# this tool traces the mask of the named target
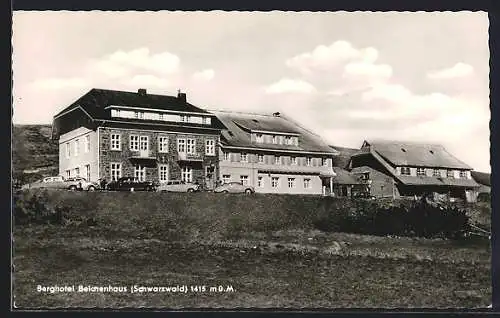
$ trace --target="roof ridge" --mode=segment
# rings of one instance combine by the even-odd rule
[[[277,118],[271,114],[264,113],[246,112],[238,111],[224,110],[206,109],[207,111],[211,112],[228,113],[235,114],[250,115],[254,115],[270,117]]]

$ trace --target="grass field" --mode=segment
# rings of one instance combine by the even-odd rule
[[[230,212],[217,211],[216,204],[201,196],[199,202],[207,202],[204,206],[183,195],[167,195],[164,203],[154,199],[156,194],[131,193],[57,193],[52,196],[53,201],[73,202],[79,213],[97,218],[95,227],[72,221],[63,226],[45,225],[17,227],[14,234],[14,287],[15,303],[18,308],[117,307],[194,308],[375,308],[458,308],[485,307],[491,303],[490,242],[455,242],[446,240],[366,236],[342,233],[324,233],[308,227],[306,218],[293,218],[293,211],[253,212],[243,218],[235,218],[249,199],[228,199],[226,206]],[[87,293],[75,292],[55,293],[37,292],[37,285],[127,286],[127,293]],[[188,293],[161,292],[130,293],[133,285],[142,286],[188,286]],[[181,202],[194,202],[187,210],[166,202]],[[286,203],[290,199],[272,198],[274,206]],[[205,292],[191,290],[191,286],[206,286]],[[140,209],[140,202],[151,201],[148,209]],[[230,291],[210,291],[210,287],[219,286]],[[306,201],[302,208],[311,207]],[[116,204],[118,196],[121,208]]]

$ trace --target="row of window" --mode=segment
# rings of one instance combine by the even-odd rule
[[[417,176],[427,176],[427,172],[425,168],[416,168],[416,172]],[[401,167],[401,175],[405,175],[409,176],[411,175],[411,171],[410,167]],[[432,172],[432,176],[437,177],[443,177],[442,173],[440,169],[433,169]],[[455,177],[454,170],[446,170],[446,177],[449,178],[453,178]],[[460,171],[459,174],[459,178],[464,179],[468,178],[468,176],[467,171]]]
[[[162,113],[155,112],[133,111],[114,109],[112,109],[111,112],[112,117],[130,118],[137,119],[150,120],[167,121],[174,122],[191,123],[207,125],[211,124],[211,117],[184,115],[178,115]]]
[[[281,188],[281,177],[271,177],[270,181],[272,188]],[[296,178],[290,177],[286,179],[287,181],[288,188],[296,188]],[[303,189],[311,189],[311,178],[303,178]],[[242,185],[248,185],[248,179],[249,181],[248,175],[240,175],[240,181]],[[257,176],[257,187],[262,188],[264,187],[264,181],[262,176]],[[231,175],[223,175],[222,178],[223,183],[229,183],[231,180]]]
[[[81,175],[81,172],[80,167],[77,167],[73,169],[69,169],[65,171],[65,175],[66,179],[74,177],[84,177],[88,182],[90,179],[91,175],[90,164],[88,164],[83,166],[83,175]]]
[[[66,148],[66,158],[70,159],[69,158],[73,155],[74,156],[78,156],[80,152],[80,144],[81,142],[79,138],[78,138],[73,141],[69,142],[66,142],[65,146]],[[83,137],[83,148],[85,153],[88,153],[90,150],[90,135],[87,135]]]
[[[132,151],[145,151],[149,150],[149,136],[143,135],[129,135],[129,149]],[[181,153],[196,154],[196,140],[193,138],[177,138],[177,151]],[[169,137],[163,136],[158,136],[158,153],[169,153]],[[111,134],[111,144],[110,149],[116,151],[122,151],[121,134]],[[215,155],[215,139],[207,139],[205,142],[205,155]]]
[[[326,158],[318,158],[306,157],[305,164],[307,166],[313,166],[314,161],[322,166],[329,166],[328,159]],[[273,155],[275,156],[267,156],[270,157],[274,157],[273,163],[277,165],[282,165],[286,164],[286,156]],[[294,156],[290,156],[288,163],[292,165],[299,165],[299,157]],[[239,162],[249,162],[249,154],[245,153],[240,153]],[[223,161],[231,161],[232,157],[236,155],[228,152],[223,152]],[[265,163],[265,155],[261,154],[257,154],[257,163]]]
[[[110,172],[111,180],[116,180],[122,177],[122,164],[114,162],[110,164]],[[160,164],[158,167],[158,178],[160,182],[165,182],[169,180],[169,170],[168,165],[164,164]],[[142,181],[146,181],[146,167],[142,165],[138,164],[134,166],[134,176],[137,180]],[[181,180],[187,182],[193,182],[193,169],[190,167],[182,167],[181,172]]]
[[[298,146],[298,137],[294,136],[273,135],[265,134],[261,134],[257,133],[256,135],[255,133],[255,139],[256,143],[267,143],[283,145],[293,145]]]

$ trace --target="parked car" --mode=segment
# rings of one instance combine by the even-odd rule
[[[162,192],[193,192],[200,191],[200,185],[189,182],[187,182],[179,180],[172,180],[165,183],[161,183],[156,189],[157,191]]]
[[[99,184],[95,182],[88,181],[84,178],[78,177],[73,178],[65,179],[65,183],[66,182],[68,186],[66,187],[70,190],[79,190],[90,191],[94,191],[100,188]]]
[[[242,193],[251,194],[255,192],[255,191],[254,187],[246,185],[241,184],[243,183],[235,182],[228,182],[230,183],[225,183],[215,188],[214,191],[216,193]]]
[[[25,190],[28,189],[42,188],[59,189],[68,189],[68,185],[67,184],[62,176],[53,176],[51,177],[46,177],[42,179],[36,181],[32,183],[23,185],[21,189]]]
[[[155,184],[150,181],[139,181],[133,177],[122,177],[117,180],[111,182],[107,184],[106,189],[112,191],[155,191]]]

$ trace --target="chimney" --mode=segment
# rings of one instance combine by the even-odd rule
[[[141,96],[145,96],[147,93],[146,89],[142,88],[138,89],[138,94]]]
[[[177,98],[182,102],[186,103],[187,102],[187,98],[186,93],[181,93],[181,91],[179,88]]]
[[[280,112],[277,112],[273,113],[273,116],[276,117],[280,117]]]

